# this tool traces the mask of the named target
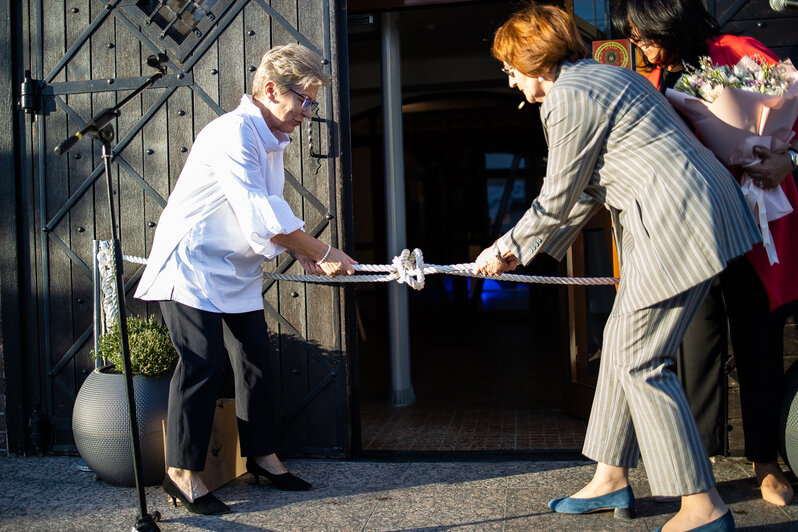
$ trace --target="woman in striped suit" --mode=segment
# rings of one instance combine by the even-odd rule
[[[482,274],[499,274],[531,261],[539,251],[561,259],[583,225],[601,206],[612,212],[621,265],[621,281],[614,306],[605,326],[601,365],[583,453],[599,463],[592,481],[575,495],[550,501],[552,510],[565,513],[584,513],[613,508],[618,518],[633,515],[634,498],[628,479],[628,468],[636,466],[639,455],[643,457],[653,494],[682,497],[681,511],[665,525],[664,530],[733,530],[734,520],[715,488],[715,479],[683,391],[672,368],[683,333],[715,275],[760,240],[759,232],[734,179],[709,151],[695,139],[664,97],[642,76],[627,70],[590,61],[573,21],[561,8],[532,5],[515,14],[496,32],[492,52],[503,64],[511,86],[519,89],[530,103],[541,103],[540,114],[548,142],[547,172],[539,195],[517,225],[480,254],[476,264]]]
[[[705,299],[687,330],[679,355],[679,376],[706,445],[716,439],[726,421],[724,397],[726,391],[717,376],[724,378],[727,353],[727,315],[739,385],[746,458],[750,460],[764,500],[779,506],[790,504],[794,491],[778,463],[780,413],[784,384],[784,326],[788,311],[787,304],[798,299],[798,249],[793,242],[798,232],[798,190],[791,174],[798,164],[798,138],[792,138],[790,150],[779,153],[759,148],[758,154],[762,162],[745,170],[758,186],[764,189],[780,187],[794,211],[768,224],[779,260],[771,265],[763,245],[758,245],[724,271],[714,283],[719,289]],[[779,59],[760,42],[750,37],[720,34],[719,24],[706,10],[700,0],[625,0],[614,3],[613,26],[640,48],[647,64],[647,78],[663,93],[674,86],[684,71],[683,63],[697,66],[699,56],[709,56],[714,64],[733,66],[745,55],[773,64]],[[737,174],[742,174],[740,167],[730,169]],[[798,134],[798,121],[792,130]]]

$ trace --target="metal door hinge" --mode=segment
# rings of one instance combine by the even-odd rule
[[[21,86],[21,90],[19,102],[19,108],[25,111],[25,113],[30,115],[35,114],[40,110],[40,99],[42,82],[31,78],[31,71],[25,71],[25,76]]]

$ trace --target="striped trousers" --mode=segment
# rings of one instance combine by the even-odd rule
[[[639,455],[644,461],[653,495],[678,496],[702,492],[716,485],[712,469],[685,395],[673,368],[680,343],[688,325],[709,288],[711,281],[706,281],[672,298],[643,309],[622,311],[622,300],[617,302],[605,326],[598,382],[589,420],[583,453],[592,460],[618,467],[636,467]]]

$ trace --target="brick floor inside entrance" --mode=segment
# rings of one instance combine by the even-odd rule
[[[395,408],[377,404],[363,405],[362,410],[363,428],[361,440],[363,450],[432,451],[513,451],[536,450],[572,450],[581,449],[585,434],[585,422],[566,415],[557,410],[464,407],[454,408],[428,403]]]
[[[361,404],[361,450],[366,451],[416,451],[420,452],[578,450],[582,447],[586,426],[585,421],[566,415],[559,408],[524,408],[523,404],[541,404],[541,397],[558,391],[547,391],[547,381],[541,375],[551,375],[552,367],[535,367],[528,357],[510,357],[506,359],[499,357],[490,366],[480,367],[475,360],[460,360],[462,366],[477,364],[464,374],[466,381],[453,390],[446,383],[435,389],[436,367],[429,359],[417,366],[417,373],[422,393],[413,405],[393,408],[380,396],[364,394]],[[736,370],[729,373],[729,454],[740,457],[745,453]],[[508,382],[489,385],[496,378],[487,369],[512,366],[511,373],[516,377],[523,374],[537,376],[528,381],[529,392],[507,402],[495,401],[491,399],[521,387]],[[785,370],[798,359],[798,325],[793,311],[785,328]],[[477,404],[465,397],[479,396],[483,400]]]

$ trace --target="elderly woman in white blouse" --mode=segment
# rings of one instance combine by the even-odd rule
[[[284,180],[283,151],[291,140],[288,135],[310,115],[319,89],[329,83],[329,75],[323,70],[321,58],[301,45],[277,46],[265,54],[253,79],[252,96],[244,94],[238,107],[208,124],[197,137],[184,168],[159,221],[148,263],[137,289],[136,298],[159,302],[180,359],[171,382],[168,416],[166,464],[168,469],[162,487],[176,505],[178,498],[190,512],[202,514],[229,513],[229,508],[206,489],[197,473],[204,470],[220,376],[226,353],[230,359],[235,377],[236,407],[241,448],[249,473],[268,478],[278,490],[307,490],[311,485],[287,472],[277,457],[277,426],[270,406],[268,360],[271,355],[263,312],[261,264],[287,250],[310,273],[331,276],[354,273],[354,261],[347,254],[303,232],[304,222],[295,215],[283,197]]]

